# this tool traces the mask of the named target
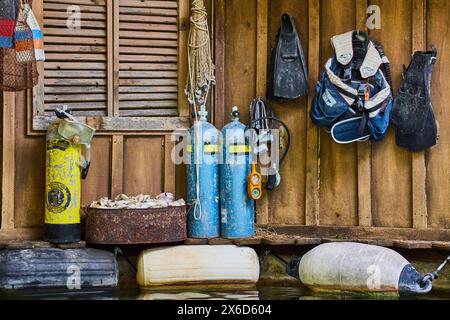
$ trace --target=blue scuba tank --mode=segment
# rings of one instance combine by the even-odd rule
[[[251,171],[251,163],[250,148],[245,133],[246,126],[239,121],[239,112],[237,107],[233,107],[232,122],[226,125],[222,130],[223,146],[223,163],[220,167],[221,182],[220,183],[221,207],[221,234],[223,238],[246,238],[254,236],[254,201],[247,196],[247,179]]]
[[[188,153],[190,153],[190,160],[187,166],[188,202],[191,206],[188,215],[188,236],[192,238],[214,238],[220,236],[219,207],[219,159],[220,155],[219,140],[219,131],[211,124],[207,122],[207,112],[203,109],[199,112],[200,118],[194,124],[189,131],[190,143],[188,147]]]

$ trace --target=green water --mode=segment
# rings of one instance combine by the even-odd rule
[[[259,285],[255,290],[235,291],[204,291],[198,290],[168,291],[154,291],[148,292],[142,291],[136,288],[126,289],[119,289],[104,292],[100,291],[80,292],[63,292],[35,290],[20,291],[20,290],[0,292],[0,300],[7,299],[13,299],[26,300],[30,299],[59,300],[169,300],[349,300],[398,300],[402,299],[413,300],[450,300],[450,292],[436,290],[426,295],[409,296],[364,294],[342,293],[318,293],[301,286]]]

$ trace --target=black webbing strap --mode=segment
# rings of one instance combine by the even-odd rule
[[[359,96],[347,91],[342,88],[338,86],[335,86],[335,87],[338,91],[340,93],[352,99],[353,99],[353,101],[350,105],[356,104],[360,99],[360,97]]]

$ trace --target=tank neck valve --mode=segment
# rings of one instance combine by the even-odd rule
[[[198,113],[199,117],[200,116],[199,120],[202,121],[207,121],[208,112],[207,111],[205,107],[206,106],[201,106],[201,108],[199,112]]]
[[[232,119],[235,120],[239,120],[240,114],[239,110],[237,106],[233,106],[231,114]]]

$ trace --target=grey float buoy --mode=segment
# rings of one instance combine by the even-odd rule
[[[432,278],[423,276],[403,257],[392,249],[371,245],[346,242],[338,242],[319,245],[301,257],[290,262],[287,267],[288,274],[299,279],[305,285],[314,290],[333,290],[359,292],[384,292],[415,293],[424,294],[430,292],[432,288]]]

